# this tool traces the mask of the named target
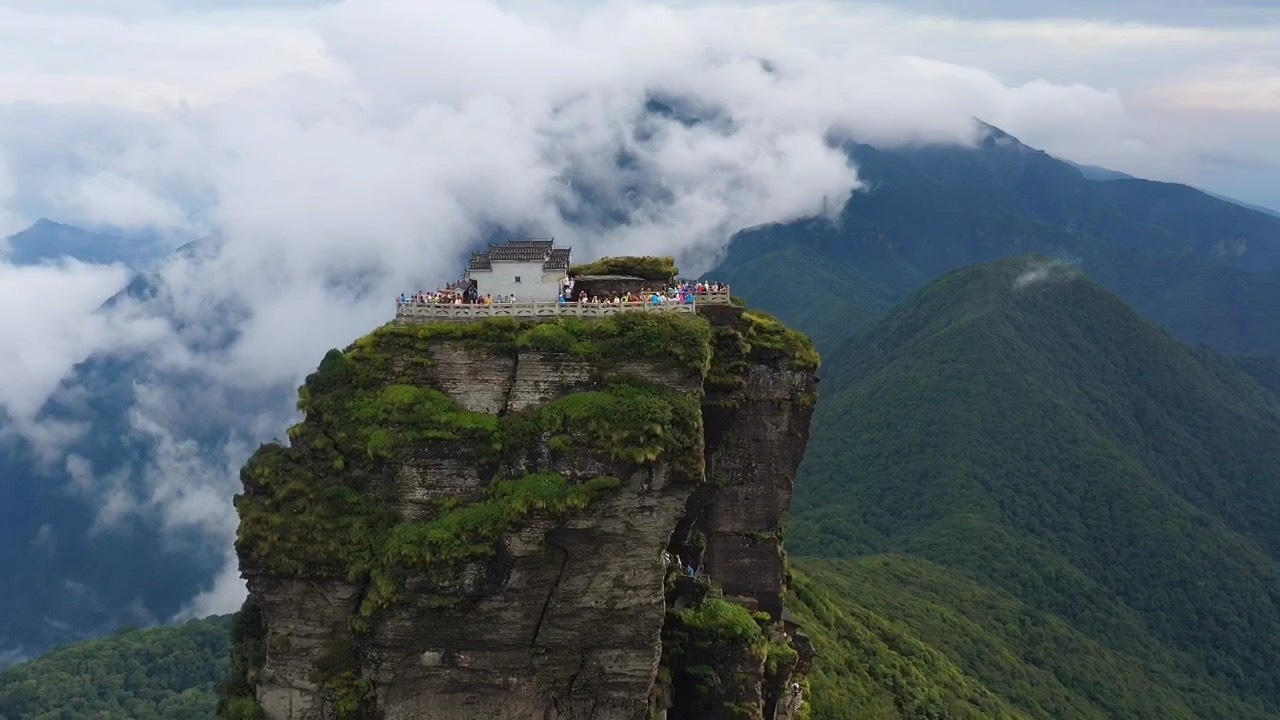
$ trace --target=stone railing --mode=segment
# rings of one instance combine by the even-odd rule
[[[520,303],[443,305],[429,304],[398,304],[396,316],[399,321],[409,322],[469,321],[495,317],[509,317],[519,319],[533,319],[563,317],[596,318],[628,311],[680,313],[692,314],[696,312],[695,304],[666,303],[655,305],[648,303],[589,303],[521,302]]]
[[[609,303],[581,302],[532,302],[477,304],[397,303],[396,316],[397,321],[407,323],[446,322],[464,322],[496,317],[507,317],[519,319],[537,319],[562,317],[595,318],[604,317],[628,311],[695,314],[697,303],[716,304],[729,304],[729,291],[698,293],[693,303],[664,302],[656,305],[649,302]]]
[[[730,304],[730,292],[728,288],[718,291],[706,291],[695,294],[696,301],[708,304]]]

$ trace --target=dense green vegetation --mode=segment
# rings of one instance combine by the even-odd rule
[[[628,378],[599,389],[570,394],[539,407],[504,417],[495,438],[498,446],[523,450],[542,436],[551,436],[548,445],[552,451],[561,452],[573,446],[588,447],[616,462],[638,466],[664,460],[693,479],[700,477],[703,469],[702,442],[702,420],[698,394],[677,392],[669,388]]]
[[[1092,182],[1064,163],[998,135],[979,149],[940,147],[884,151],[860,145],[849,148],[870,191],[856,193],[837,224],[810,220],[740,233],[721,266],[707,274],[813,337],[827,359],[813,437],[797,484],[790,550],[857,562],[800,560],[803,584],[859,623],[881,622],[911,636],[1007,709],[968,712],[968,716],[1112,717],[1280,717],[1266,668],[1275,666],[1276,501],[1269,483],[1277,476],[1275,408],[1280,396],[1280,223],[1184,187],[1143,181]],[[814,676],[815,699],[884,691],[891,697],[879,712],[853,701],[868,717],[920,717],[902,691],[939,692],[954,677],[939,666],[900,678],[867,677],[861,665],[835,669],[840,657],[883,666],[893,658],[867,655],[868,641],[824,624],[814,638],[828,649]],[[1056,283],[1058,302],[1015,302],[1010,278],[960,272],[909,298],[910,294],[955,268],[1032,251],[1066,257],[1137,310],[1187,342],[1255,357],[1226,359],[1182,346],[1121,309],[1115,297]],[[846,717],[833,701],[825,717]],[[877,326],[892,304],[904,305]]]
[[[821,655],[811,679],[816,718],[844,718],[843,708],[857,709],[856,717],[881,718],[935,717],[1138,718],[1273,718],[1277,715],[1169,668],[1161,656],[1128,654],[1110,648],[1055,615],[966,574],[921,559],[900,555],[875,555],[852,561],[801,559],[791,608],[802,618]]]
[[[394,602],[399,597],[400,585],[396,576],[415,570],[426,570],[471,559],[488,557],[494,553],[496,544],[521,519],[535,513],[558,516],[587,507],[601,492],[619,487],[621,481],[615,477],[599,477],[571,486],[561,474],[543,471],[514,480],[497,479],[485,499],[475,502],[450,504],[439,517],[427,522],[402,522],[394,525],[384,540],[370,569],[370,588],[360,608],[361,617],[367,618]]]
[[[392,356],[415,355],[421,363],[430,364],[430,342],[440,340],[458,341],[468,347],[499,355],[510,355],[521,349],[535,349],[566,353],[603,362],[645,359],[670,363],[704,373],[709,362],[710,325],[695,315],[630,312],[594,319],[560,318],[533,323],[509,318],[492,318],[470,323],[442,323],[415,325],[390,323],[357,341],[345,354],[360,363],[365,376],[373,381],[388,374]],[[345,382],[353,378],[333,375],[335,382]]]
[[[741,317],[747,322],[748,328],[743,337],[747,345],[749,357],[757,362],[771,363],[780,360],[787,369],[802,371],[816,371],[820,365],[820,357],[811,339],[804,334],[783,324],[771,315],[759,311],[745,310]]]
[[[704,375],[710,362],[710,327],[706,321],[694,316],[659,313],[621,313],[592,320],[564,318],[557,321],[536,324],[521,331],[515,340],[517,347],[565,353],[606,363],[612,360],[632,360],[643,359],[675,362],[680,366]]]
[[[195,720],[212,717],[216,701],[216,687],[227,672],[230,652],[230,617],[217,617],[164,628],[122,631],[111,636],[66,647],[0,673],[0,720]]]
[[[712,279],[730,282],[734,299],[744,296],[752,308],[770,310],[788,327],[801,329],[827,354],[874,318],[890,309],[895,292],[878,284],[854,267],[832,262],[813,250],[798,244],[788,244],[761,256],[747,259],[738,264],[721,266],[709,275]],[[729,262],[737,260],[731,252]]]
[[[1034,717],[1275,717],[1280,711],[1280,683],[1270,670],[1280,656],[1280,488],[1273,483],[1280,465],[1280,408],[1258,379],[1267,373],[1243,373],[1240,362],[1181,345],[1088,279],[1043,261],[1016,258],[951,273],[915,294],[857,340],[825,388],[794,508],[790,552],[838,559],[893,554],[838,567],[857,579],[839,587],[831,575],[820,575],[841,601],[900,623],[1013,707]],[[1017,278],[1040,280],[1015,289]]]
[[[933,638],[892,616],[879,614],[862,606],[848,590],[844,568],[820,565],[811,559],[801,563],[804,572],[795,571],[787,604],[803,624],[804,632],[811,637],[818,657],[808,680],[812,720],[843,720],[847,718],[882,720],[936,719],[941,720],[1014,720],[1026,717],[928,643]],[[849,581],[857,582],[859,576],[849,575]],[[955,629],[945,628],[948,635],[955,635]],[[995,656],[994,662],[1003,661],[1003,656]]]
[[[777,674],[780,666],[784,673],[795,660],[795,654],[786,643],[770,642],[761,623],[768,619],[768,615],[755,616],[742,606],[719,597],[690,597],[692,604],[681,610],[669,610],[663,633],[662,679],[669,679],[682,712],[691,717],[717,715],[727,710],[732,717],[750,720],[759,716],[747,701],[752,695],[755,673],[747,671],[753,667],[758,668],[770,658],[770,649],[774,650],[771,676]],[[784,664],[779,658],[783,652],[790,653]]]
[[[232,645],[230,655],[230,669],[219,685],[216,709],[217,717],[227,720],[263,720],[263,712],[256,698],[255,689],[259,674],[265,662],[266,652],[266,632],[260,608],[247,598],[239,611],[232,617],[230,638]]]
[[[616,275],[638,277],[643,279],[666,282],[677,276],[679,271],[672,256],[643,256],[625,257],[605,257],[589,263],[574,265],[569,268],[568,275],[573,276]]]

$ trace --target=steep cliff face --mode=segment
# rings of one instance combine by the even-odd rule
[[[299,720],[349,718],[409,719],[552,718],[639,720],[656,716],[772,718],[797,656],[779,621],[785,573],[778,532],[807,433],[817,357],[806,340],[763,316],[723,305],[699,310],[701,316],[629,313],[593,320],[385,326],[342,352],[332,350],[299,393],[306,420],[291,429],[289,446],[265,445],[245,465],[237,548],[251,595],[237,625],[236,671],[225,687],[222,716]],[[663,558],[666,551],[697,569],[696,578]]]

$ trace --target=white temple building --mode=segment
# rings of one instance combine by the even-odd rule
[[[472,255],[465,276],[466,280],[475,282],[478,296],[491,295],[495,298],[513,296],[519,301],[555,302],[562,292],[570,262],[571,248],[554,246],[554,239],[514,239],[502,244],[491,244],[488,251]]]

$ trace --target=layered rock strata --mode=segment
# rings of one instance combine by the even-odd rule
[[[332,350],[299,393],[306,420],[290,430],[290,445],[264,445],[244,468],[237,549],[251,595],[237,623],[236,671],[224,688],[221,716],[296,720],[366,718],[649,720],[653,716],[775,718],[779,688],[789,685],[797,657],[779,621],[786,568],[778,533],[807,436],[818,359],[808,341],[766,316],[725,306],[700,309],[700,317],[628,313],[592,321],[558,320],[535,323],[495,320],[465,325],[388,325],[341,352]],[[665,559],[678,553],[696,577]]]

